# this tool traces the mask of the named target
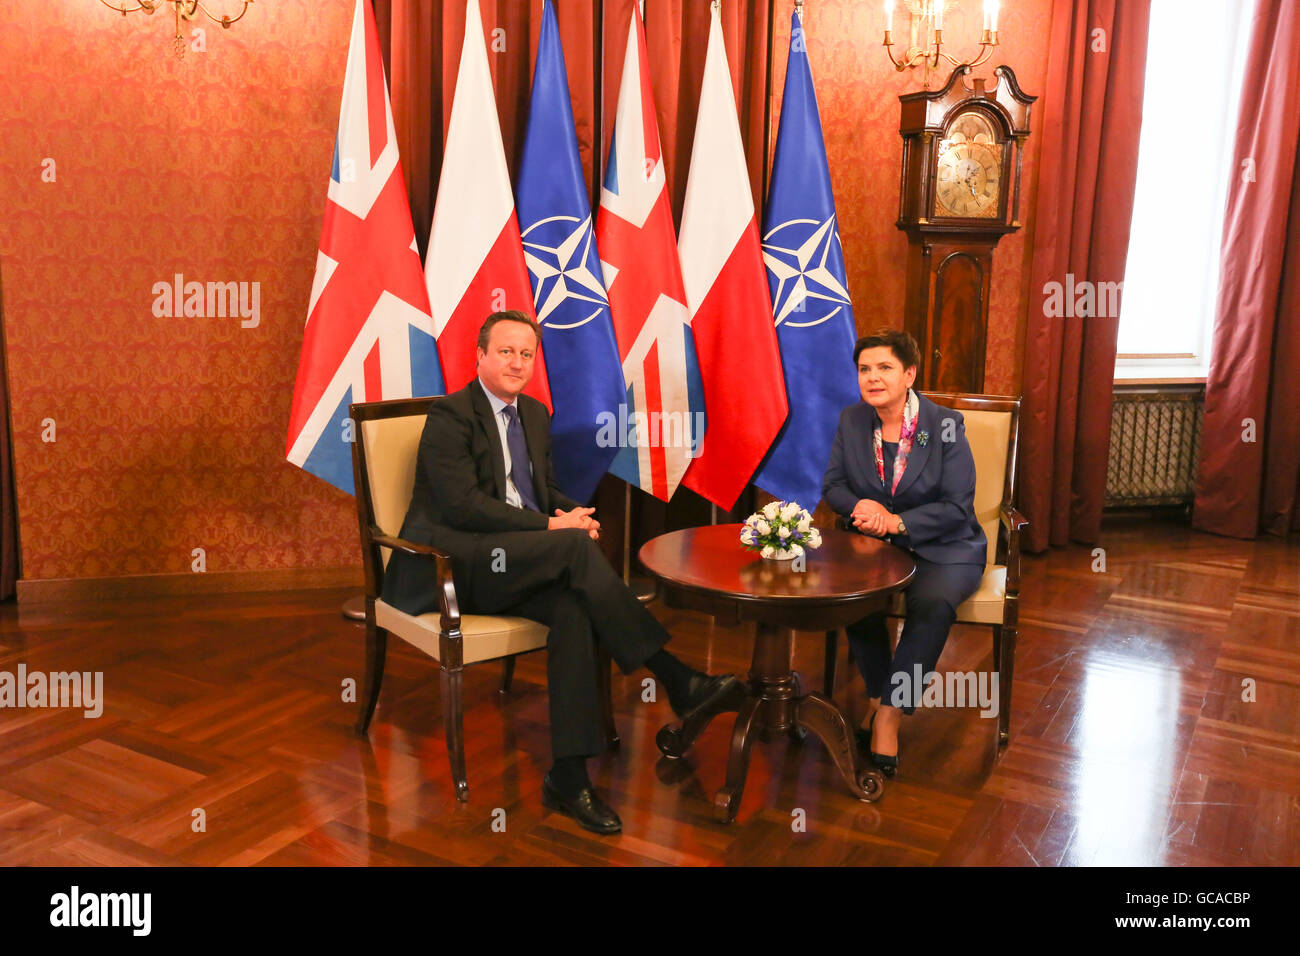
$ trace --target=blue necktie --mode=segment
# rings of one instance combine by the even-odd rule
[[[540,513],[530,472],[528,454],[523,430],[515,406],[506,406],[502,411],[507,417],[507,443],[511,458],[510,478],[519,494],[524,507]]]

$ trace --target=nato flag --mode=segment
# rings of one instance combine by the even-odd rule
[[[589,197],[578,152],[566,71],[555,14],[550,0],[545,2],[533,81],[529,116],[516,193],[518,214],[538,319],[544,330],[544,354],[554,410],[551,433],[557,479],[562,490],[574,500],[588,502],[618,449],[618,409],[627,394],[594,237]]]
[[[800,15],[794,12],[782,107],[762,238],[790,412],[784,428],[753,482],[778,498],[795,501],[811,511],[821,498],[821,487],[841,409],[861,400],[852,354],[857,332],[849,297],[823,136]]]

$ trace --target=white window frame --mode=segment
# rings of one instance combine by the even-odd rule
[[[1200,237],[1201,243],[1192,253],[1192,257],[1203,256],[1210,276],[1200,309],[1187,319],[1197,325],[1192,352],[1117,353],[1114,377],[1116,384],[1205,383],[1210,367],[1218,292],[1219,253],[1229,181],[1244,172],[1234,164],[1236,121],[1255,0],[1231,0],[1236,31],[1229,40],[1234,48],[1227,69],[1229,77],[1220,128],[1202,131],[1215,137],[1220,149],[1214,166],[1218,178],[1214,195],[1208,198],[1221,213],[1215,218],[1214,235]],[[1147,89],[1144,93],[1143,124],[1139,155],[1132,238],[1144,239],[1144,214],[1157,215],[1162,204],[1143,191],[1143,184],[1167,181],[1168,157],[1163,151],[1170,138],[1157,124],[1169,117],[1155,97],[1145,95],[1151,90],[1153,71],[1162,71],[1156,82],[1172,75],[1170,64],[1176,49],[1180,62],[1185,55],[1182,30],[1205,30],[1202,6],[1221,8],[1224,0],[1153,0],[1149,45],[1162,44],[1156,57],[1148,53]],[[1129,263],[1141,269],[1144,260],[1154,269],[1157,259],[1149,248],[1130,244]],[[1121,300],[1120,321],[1136,319]],[[1177,76],[1197,76],[1179,66]],[[1126,286],[1132,279],[1126,264]],[[1155,241],[1170,242],[1167,236]],[[1202,76],[1198,82],[1211,82]]]

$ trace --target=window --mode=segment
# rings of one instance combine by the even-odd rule
[[[1153,0],[1133,218],[1120,313],[1115,381],[1203,381],[1208,374],[1216,300],[1224,212],[1230,176],[1250,173],[1234,164],[1233,150],[1239,98],[1255,0]]]

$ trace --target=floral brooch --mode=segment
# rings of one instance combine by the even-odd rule
[[[916,440],[919,445],[924,446],[928,444],[929,436],[928,431],[921,431],[917,433]]]

